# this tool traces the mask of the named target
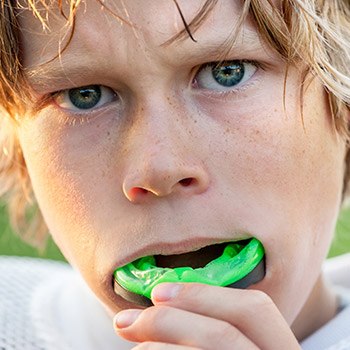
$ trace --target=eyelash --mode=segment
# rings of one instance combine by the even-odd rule
[[[99,109],[112,102],[119,100],[119,95],[112,89],[103,85],[93,84],[70,89],[63,90],[50,94],[50,98],[57,106],[63,110],[68,111],[74,114],[87,114],[95,111]],[[80,108],[78,106],[74,106],[72,99],[74,95],[80,94],[80,96],[75,96],[76,97],[81,97],[85,102],[91,99],[91,93],[95,93],[93,92],[97,92],[98,96],[98,102],[92,101],[94,105],[92,107]],[[73,106],[71,112],[68,107],[61,106],[65,104],[67,105],[71,104]],[[73,111],[74,107],[77,110]]]
[[[224,97],[232,94],[236,94],[249,88],[253,83],[247,84],[246,81],[248,81],[256,74],[259,69],[263,70],[267,69],[264,65],[257,61],[251,60],[226,60],[222,62],[211,62],[203,64],[196,69],[192,75],[191,82],[192,88],[194,88],[200,92],[213,97]],[[66,89],[54,92],[50,94],[44,99],[44,103],[39,104],[43,107],[52,104],[63,113],[60,113],[62,117],[62,122],[69,125],[82,124],[95,116],[98,111],[101,111],[107,105],[120,98],[117,92],[110,88],[102,85],[94,84],[95,85],[84,86],[71,89]],[[239,82],[236,87],[231,87],[225,88],[220,91],[208,88],[207,89],[199,87],[198,80],[199,75],[207,69],[211,69],[213,71],[214,67],[227,67],[230,65],[249,65],[257,69],[242,84]],[[61,106],[57,102],[57,100],[68,96],[72,91],[80,89],[80,93],[84,90],[86,91],[96,87],[105,92],[107,91],[115,97],[99,106],[86,109],[70,110]],[[213,81],[215,79],[213,73],[212,74]],[[69,102],[73,105],[72,101]]]
[[[247,89],[251,86],[255,84],[255,82],[250,82],[251,78],[255,76],[259,70],[265,71],[267,69],[266,65],[258,61],[252,60],[227,60],[220,62],[212,62],[202,65],[196,70],[192,79],[192,85],[199,90],[199,92],[206,94],[206,95],[220,97],[226,96],[239,93]],[[216,66],[221,67],[219,66],[225,67],[231,63],[237,64],[235,63],[250,65],[257,69],[252,73],[250,77],[246,79],[243,83],[239,82],[236,87],[230,87],[226,89],[219,91],[212,89],[201,89],[198,85],[197,76],[203,71],[208,68],[212,69]],[[250,83],[246,83],[247,80]]]

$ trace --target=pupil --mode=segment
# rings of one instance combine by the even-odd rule
[[[72,104],[76,107],[80,109],[90,109],[96,106],[99,102],[101,98],[101,90],[99,86],[97,85],[93,85],[91,86],[87,86],[79,88],[69,90],[69,98]]]
[[[243,78],[245,72],[244,65],[243,63],[236,63],[234,64],[218,66],[213,67],[212,72],[213,77],[219,84],[227,87],[231,87],[239,83]]]

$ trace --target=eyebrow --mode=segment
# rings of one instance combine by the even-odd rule
[[[256,51],[261,50],[262,46],[260,38],[256,32],[256,31],[248,28],[244,28],[244,29],[237,33],[237,34],[233,32],[228,35],[222,35],[222,37],[218,36],[206,38],[207,41],[201,46],[201,42],[199,41],[196,43],[191,43],[196,49],[190,52],[193,58],[202,58],[206,56],[212,57],[217,60],[224,59],[225,54],[236,54],[238,53],[243,55],[255,53]],[[167,48],[172,46],[176,47],[177,42],[172,42]]]
[[[235,43],[230,43],[230,39],[233,35],[225,36],[215,36],[204,39],[207,40],[201,45],[200,40],[196,43],[190,41],[182,42],[174,41],[167,46],[159,45],[159,48],[166,51],[173,50],[177,53],[177,62],[181,62],[181,60],[188,62],[198,62],[202,61],[203,64],[216,61],[225,61],[227,56],[240,54],[240,59],[248,58],[243,55],[252,55],[261,50],[262,45],[258,35],[253,29],[245,28],[237,37]],[[73,82],[76,80],[80,81],[89,79],[96,75],[96,71],[101,71],[101,66],[96,66],[96,59],[92,60],[92,55],[87,55],[82,51],[79,56],[79,51],[72,53],[68,51],[59,56],[37,67],[29,68],[24,71],[30,83],[35,89],[46,88],[50,87],[54,84],[60,86],[66,85],[69,81],[72,86],[79,87],[79,83]],[[179,50],[179,46],[186,46],[186,49]],[[80,61],[77,57],[83,58]]]
[[[65,60],[64,64],[57,64],[56,60],[53,60],[38,67],[25,70],[25,73],[30,83],[34,87],[42,87],[44,88],[52,86],[52,84],[58,85],[62,84],[67,84],[67,82],[71,82],[72,85],[75,85],[74,81],[76,77],[84,78],[83,67],[90,66],[88,62],[81,64],[82,63],[77,64],[75,56],[74,59],[67,56],[67,61]]]

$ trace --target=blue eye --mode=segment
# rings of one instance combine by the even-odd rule
[[[224,86],[230,87],[235,85],[239,83],[242,79],[244,76],[245,72],[245,68],[243,64],[241,63],[233,63],[229,65],[219,66],[217,66],[212,69],[212,75],[215,80],[220,84]]]
[[[247,62],[243,61],[238,61],[234,60],[236,61],[231,61],[219,63],[211,63],[207,64],[202,68],[200,69],[195,78],[195,82],[198,88],[202,89],[223,91],[230,90],[234,87],[238,86],[242,84],[253,76],[257,69],[257,66],[252,63]]]
[[[80,109],[90,109],[96,106],[100,100],[101,98],[101,88],[97,85],[91,85],[93,86],[88,86],[69,90],[68,93],[70,101],[74,106]]]
[[[55,101],[61,108],[73,111],[79,111],[81,112],[90,110],[95,109],[104,105],[117,99],[116,93],[111,89],[107,87],[100,85],[91,85],[70,89],[64,90],[56,94],[55,98],[54,96]]]

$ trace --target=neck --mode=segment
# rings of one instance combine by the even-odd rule
[[[336,314],[338,306],[337,298],[330,286],[324,279],[322,274],[318,279],[311,293],[301,311],[292,325],[292,329],[298,340],[301,341],[332,319]]]

